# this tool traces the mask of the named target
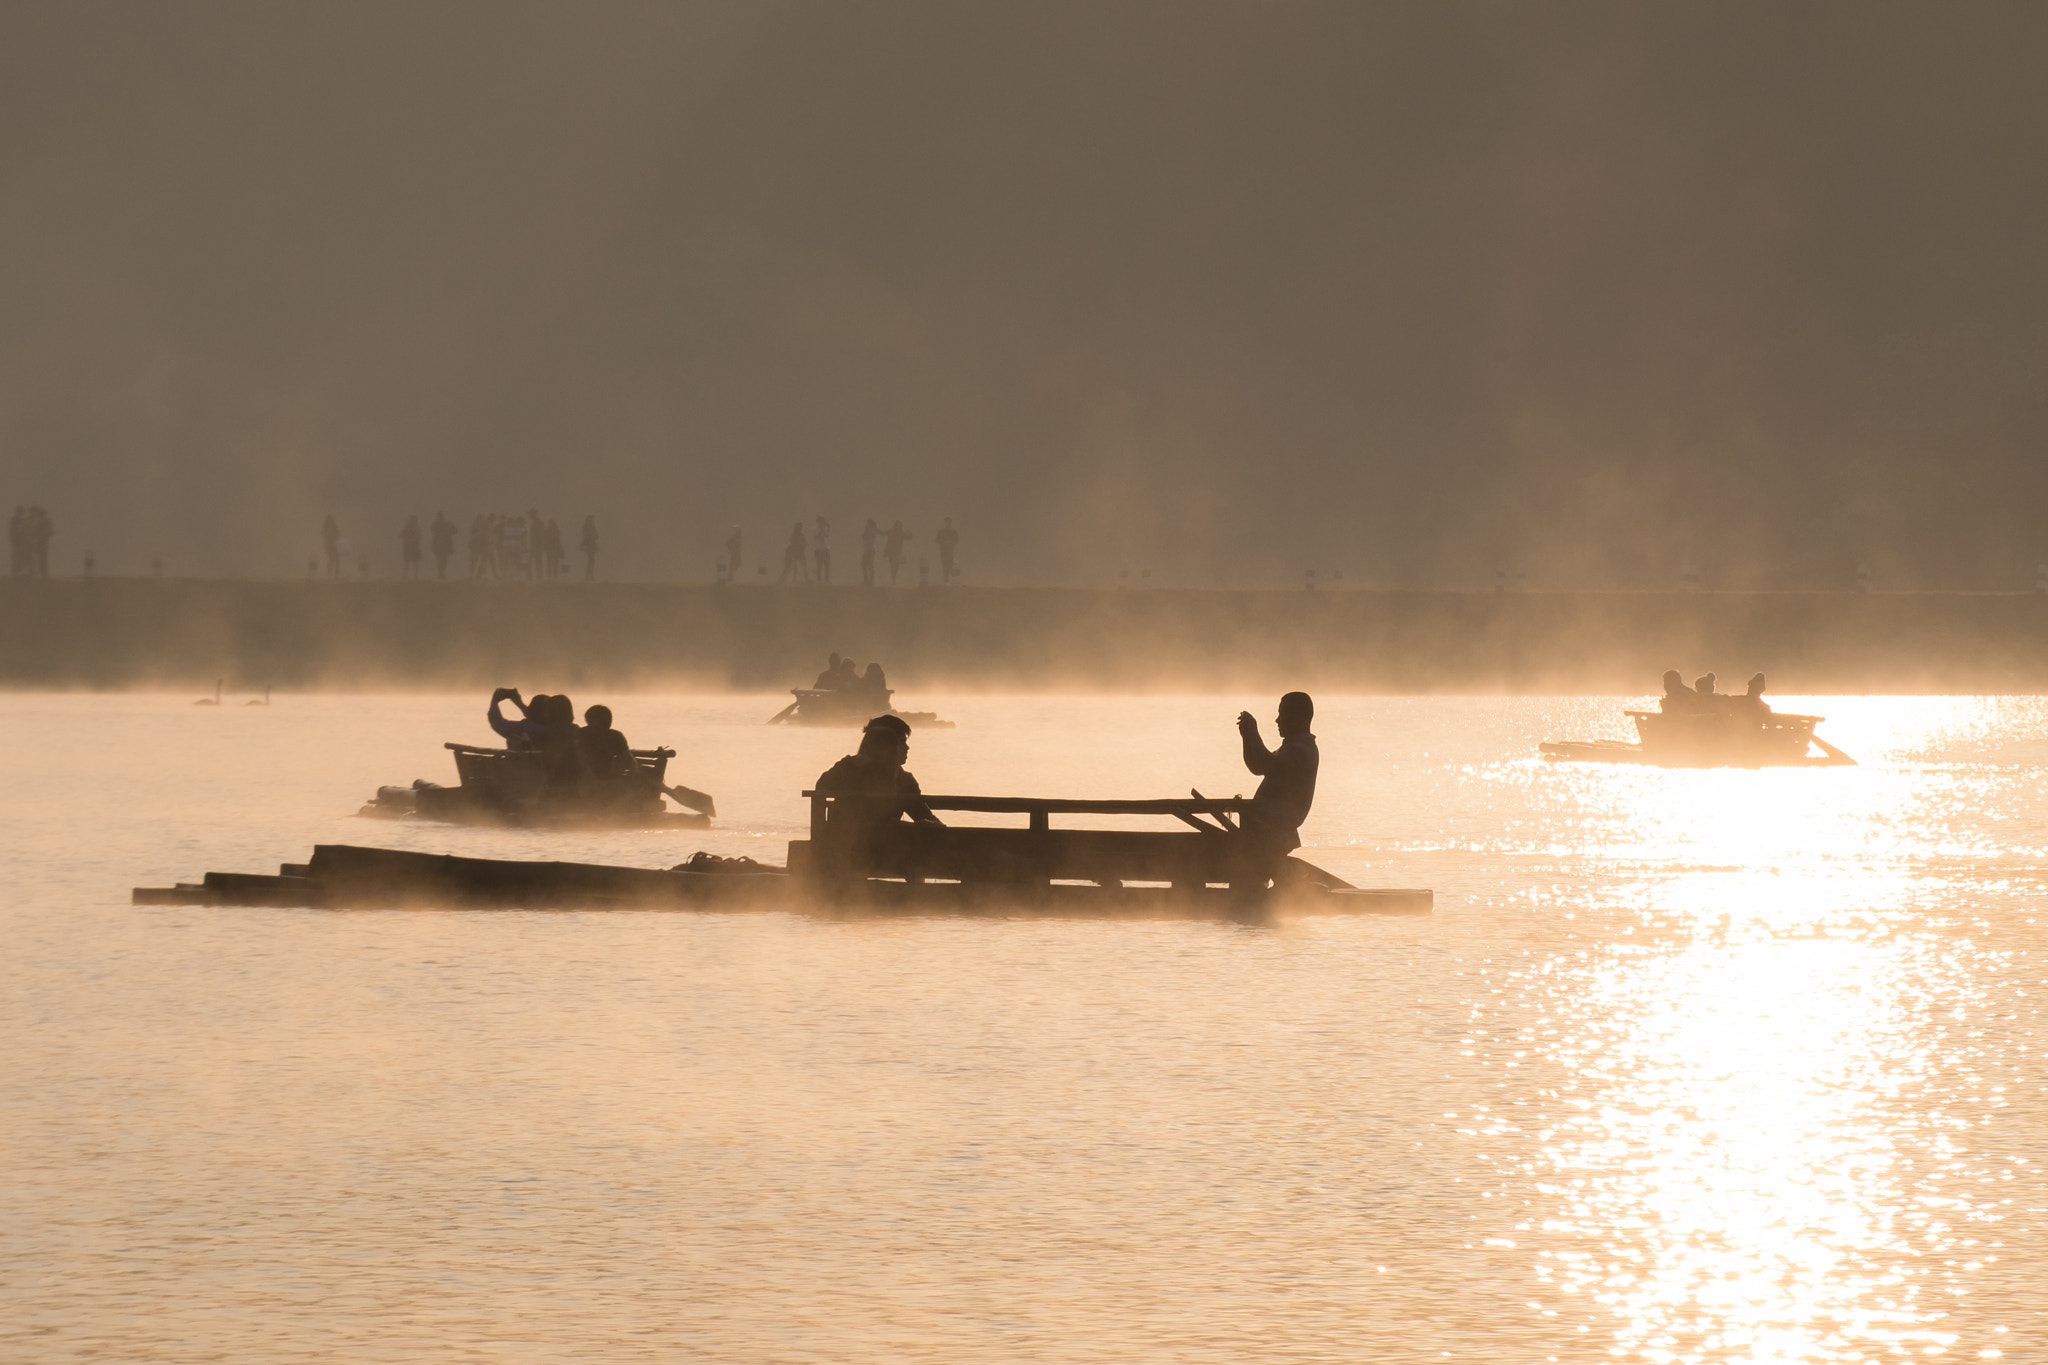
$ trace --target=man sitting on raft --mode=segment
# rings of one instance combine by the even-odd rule
[[[1685,684],[1680,673],[1674,669],[1663,674],[1664,695],[1659,702],[1659,708],[1665,714],[1687,714],[1701,710],[1699,695]]]
[[[612,726],[612,711],[606,706],[600,704],[589,707],[584,714],[585,724],[577,735],[585,766],[592,777],[600,779],[619,779],[636,777],[640,771],[624,735]]]
[[[858,754],[844,757],[819,777],[815,790],[835,798],[830,825],[848,842],[842,846],[864,860],[906,816],[914,823],[937,826],[943,824],[924,802],[917,779],[903,768],[907,758],[910,727],[893,714],[873,717],[864,728]]]
[[[1276,874],[1287,855],[1300,846],[1298,829],[1312,808],[1319,765],[1319,750],[1310,728],[1313,717],[1313,701],[1305,692],[1291,692],[1281,697],[1275,723],[1281,742],[1269,751],[1259,734],[1258,723],[1249,711],[1239,713],[1238,724],[1246,768],[1263,777],[1250,809],[1243,814],[1241,828],[1252,844],[1256,880],[1261,887]]]

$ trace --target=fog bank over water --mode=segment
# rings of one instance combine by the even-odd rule
[[[955,517],[970,583],[1106,583],[1123,563],[1174,584],[1293,585],[1309,563],[1379,585],[1478,586],[1505,560],[1543,587],[1666,586],[1693,560],[1713,586],[1845,586],[1863,561],[1889,586],[2018,588],[2047,554],[2042,223],[2048,98],[2037,72],[2048,12],[2019,4],[1098,5],[122,4],[12,4],[0,13],[0,497],[54,510],[59,573],[92,547],[104,573],[301,574],[325,511],[388,572],[405,514],[543,511],[568,528],[595,512],[613,576],[707,579],[732,522],[771,566],[792,520],[831,516],[842,567],[862,518],[905,519],[925,550],[941,516]]]
[[[141,689],[314,690],[470,691],[480,699],[490,688],[779,693],[811,685],[832,650],[882,665],[902,704],[937,691],[987,694],[1312,692],[1343,695],[1438,692],[1540,695],[1653,693],[1665,668],[1718,673],[1732,685],[1763,669],[1776,696],[1797,693],[2048,693],[2048,598],[2030,594],[1250,592],[963,588],[895,593],[848,589],[775,591],[598,583],[542,587],[394,582],[296,583],[102,579],[21,584],[0,580],[0,687]]]

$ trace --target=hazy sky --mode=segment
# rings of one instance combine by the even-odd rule
[[[1716,583],[1845,585],[1863,558],[1890,584],[2024,587],[2048,551],[2048,261],[2047,6],[1840,3],[961,4],[115,4],[14,2],[0,8],[0,502],[43,501],[59,521],[58,570],[90,545],[107,571],[301,573],[323,510],[390,570],[404,514],[538,507],[565,526],[598,514],[617,576],[706,579],[732,522],[771,560],[796,517],[831,516],[844,578],[861,518],[902,516],[920,538],[954,515],[970,582],[1103,582],[1122,561],[1172,582],[1293,584],[1310,562],[1371,583],[1480,584],[1507,558],[1540,585],[1667,585],[1688,556]]]

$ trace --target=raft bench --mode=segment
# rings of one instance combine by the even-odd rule
[[[810,840],[790,842],[790,870],[824,877],[899,878],[911,884],[933,881],[1043,885],[1067,880],[1113,887],[1128,882],[1162,883],[1189,889],[1241,880],[1247,875],[1241,834],[1225,827],[1251,807],[1251,799],[1082,800],[936,795],[923,797],[932,810],[1028,816],[1025,828],[901,824],[892,828],[887,846],[873,851],[864,865],[856,868],[831,852],[840,842],[832,827],[836,797],[806,790],[811,809]],[[1167,815],[1193,827],[1184,831],[1053,829],[1055,815]]]

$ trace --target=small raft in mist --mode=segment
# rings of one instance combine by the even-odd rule
[[[715,814],[715,804],[708,794],[665,783],[667,761],[675,755],[671,749],[631,750],[636,774],[613,781],[585,782],[566,788],[549,784],[542,753],[446,743],[444,747],[453,753],[460,785],[453,788],[417,779],[410,787],[384,786],[358,813],[364,817],[423,820],[457,824],[557,828],[706,828]],[[689,809],[673,813],[664,806],[664,795]]]
[[[1239,918],[1272,914],[1429,914],[1434,904],[1429,889],[1360,889],[1295,857],[1264,865],[1228,817],[1249,805],[1244,800],[1084,801],[939,796],[925,799],[940,810],[1027,814],[1028,828],[900,824],[858,843],[834,822],[834,798],[807,792],[812,802],[813,839],[791,841],[787,869],[702,854],[668,870],[571,863],[481,859],[339,845],[318,845],[309,863],[282,865],[277,876],[211,872],[200,882],[133,890],[134,904],[370,908],[807,910],[858,913],[1048,914],[1108,918]],[[1195,828],[1187,831],[1050,829],[1053,815],[1086,814],[1168,814]]]
[[[1766,712],[1759,716],[1748,713],[1674,713],[1628,710],[1640,742],[1632,744],[1615,740],[1542,742],[1539,754],[1554,761],[1588,761],[1645,764],[1666,767],[1818,767],[1855,765],[1856,760],[1812,733],[1823,717]]]
[[[789,690],[795,700],[766,723],[771,724],[789,724],[843,728],[861,726],[874,717],[885,714],[895,716],[915,730],[947,729],[956,728],[954,722],[940,719],[934,712],[905,712],[894,710],[891,700],[894,690],[794,688]]]

